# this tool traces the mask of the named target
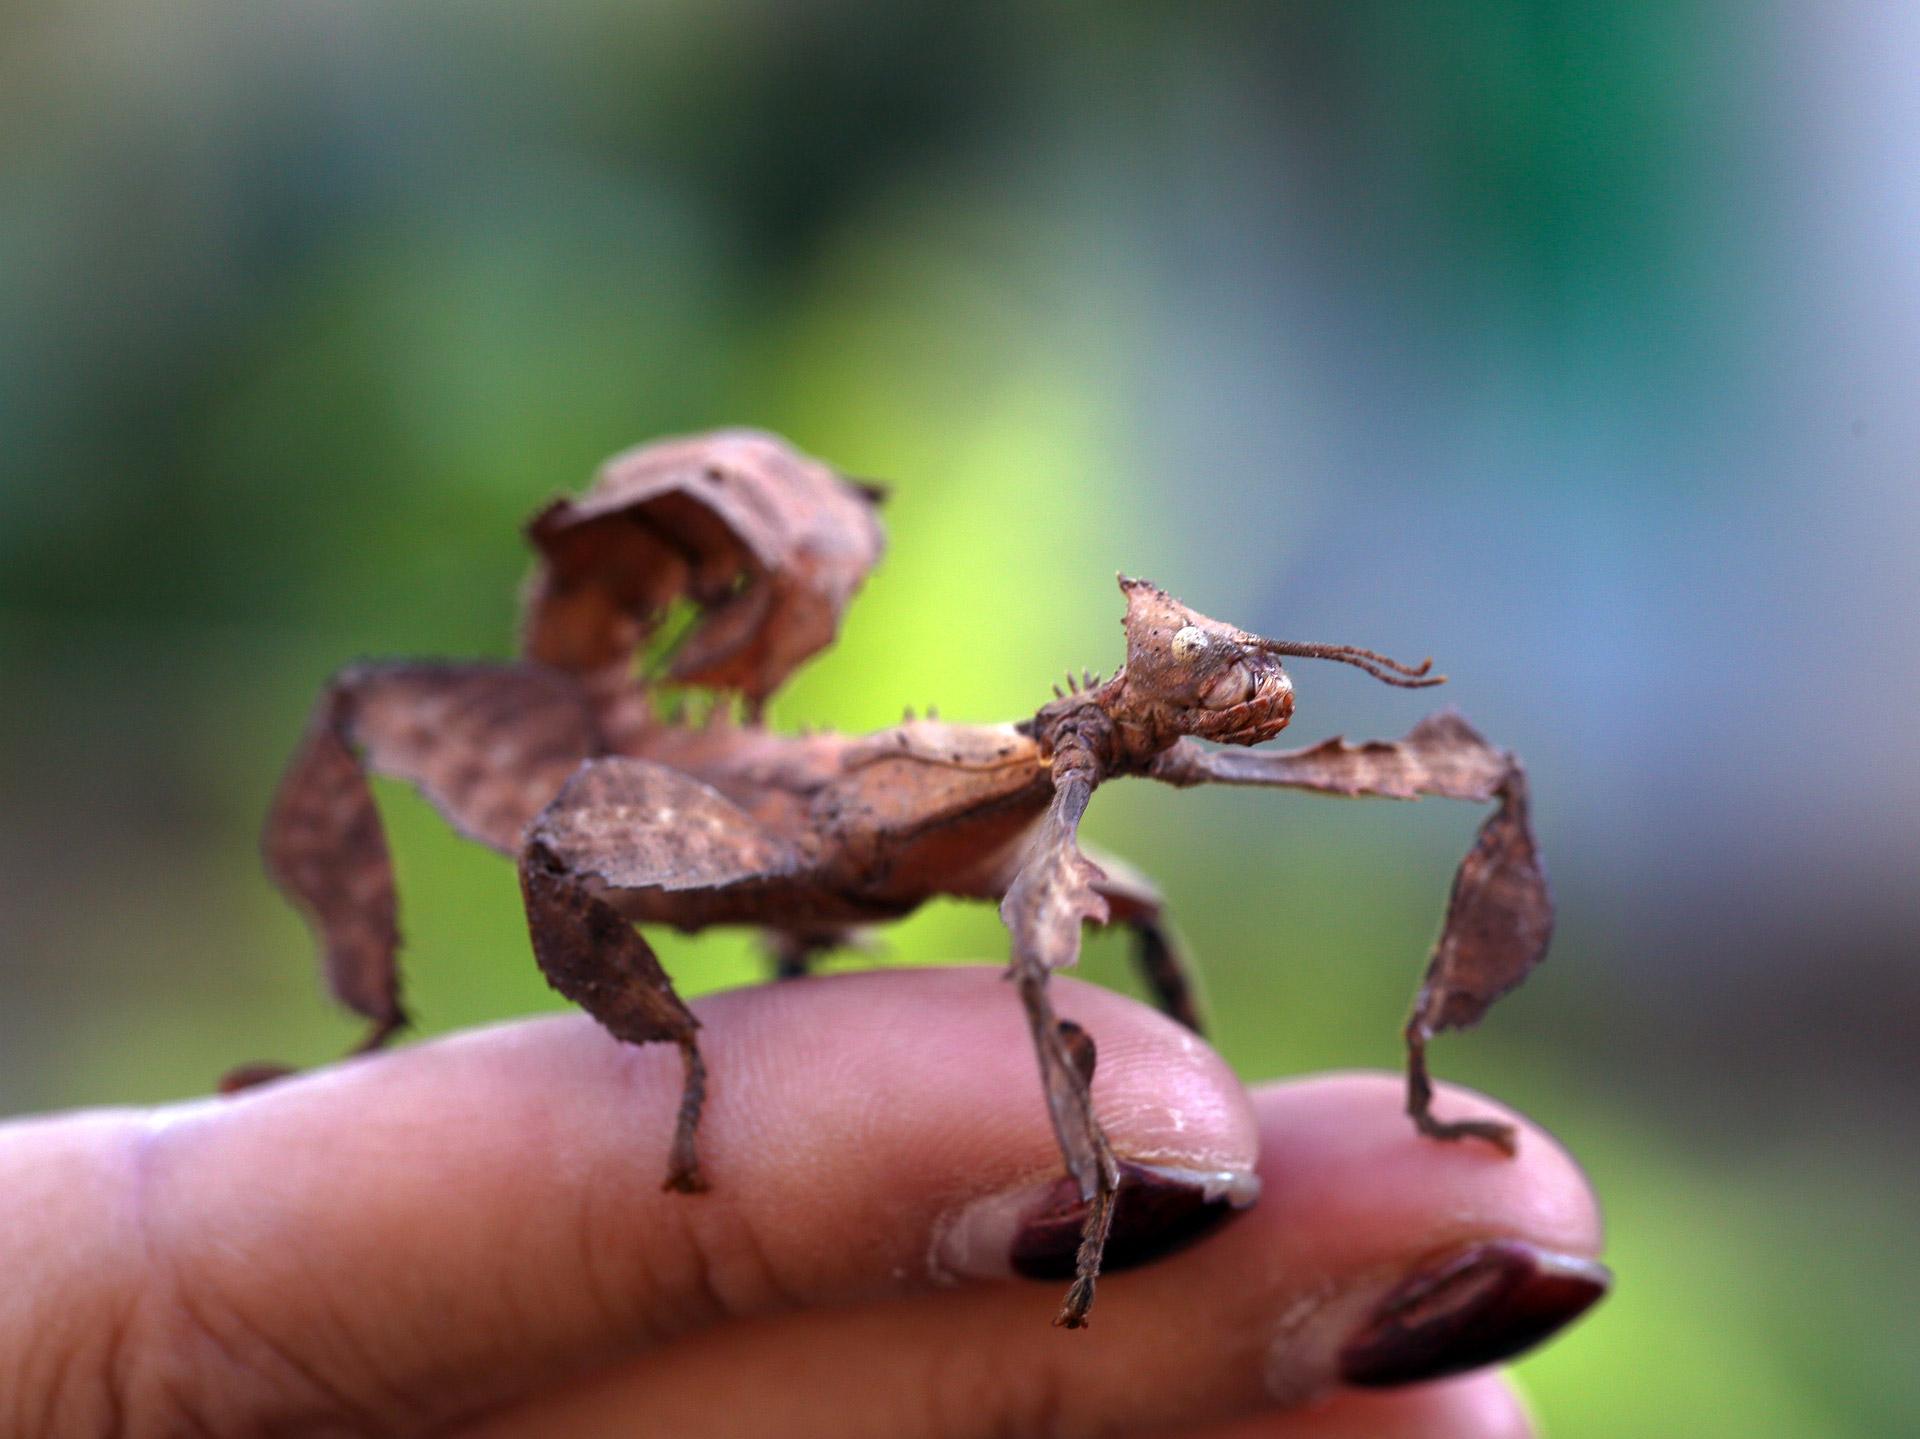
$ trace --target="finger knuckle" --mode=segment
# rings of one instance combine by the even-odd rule
[[[108,1381],[127,1434],[282,1432],[382,1435],[394,1431],[388,1414],[365,1398],[332,1359],[347,1349],[342,1336],[289,1335],[274,1323],[272,1296],[235,1283],[227,1266],[203,1263],[202,1247],[187,1239],[189,1218],[178,1214],[165,1181],[172,1143],[163,1129],[136,1132],[130,1141],[126,1195],[133,1237],[130,1260],[137,1277],[125,1287],[130,1298],[107,1351],[111,1359]]]

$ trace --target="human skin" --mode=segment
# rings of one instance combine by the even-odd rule
[[[1058,1006],[1100,1039],[1094,1099],[1122,1157],[1171,1174],[1260,1175],[1262,1198],[1240,1212],[1164,1180],[1117,1223],[1143,1266],[1106,1276],[1090,1333],[1051,1329],[1058,1285],[1013,1274],[1046,1272],[1075,1229],[1017,1004],[985,967],[846,975],[716,995],[695,1005],[715,1079],[701,1138],[714,1189],[693,1197],[658,1187],[680,1076],[674,1053],[614,1044],[582,1016],[526,1021],[362,1058],[226,1100],[24,1119],[0,1127],[0,1177],[11,1211],[0,1242],[0,1432],[10,1433],[936,1436],[1093,1434],[1296,1439],[1504,1439],[1533,1432],[1523,1406],[1491,1368],[1421,1383],[1498,1357],[1563,1325],[1605,1292],[1598,1210],[1581,1172],[1549,1136],[1526,1126],[1517,1157],[1414,1135],[1394,1076],[1335,1075],[1244,1091],[1218,1056],[1182,1028],[1120,995],[1064,980]],[[1453,1090],[1456,1111],[1513,1119],[1484,1098]]]

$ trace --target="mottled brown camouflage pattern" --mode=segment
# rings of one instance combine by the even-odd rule
[[[1198,1029],[1193,988],[1158,895],[1142,877],[1081,850],[1078,825],[1099,785],[1133,775],[1175,784],[1248,784],[1407,799],[1428,795],[1497,804],[1461,867],[1409,1029],[1409,1114],[1426,1135],[1513,1144],[1506,1126],[1434,1118],[1424,1050],[1435,1032],[1472,1024],[1543,957],[1553,918],[1519,764],[1450,711],[1427,718],[1399,742],[1326,743],[1273,755],[1199,744],[1260,745],[1285,729],[1295,706],[1284,655],[1344,661],[1396,686],[1439,684],[1427,671],[1360,648],[1274,641],[1203,616],[1145,581],[1125,579],[1127,661],[1109,680],[1074,681],[1020,724],[964,727],[926,718],[865,736],[775,734],[759,725],[760,707],[797,666],[832,640],[846,604],[883,547],[872,493],[767,435],[735,430],[646,446],[612,460],[587,496],[548,505],[528,527],[539,561],[530,587],[521,663],[357,665],[328,684],[267,820],[268,868],[315,926],[332,992],[370,1022],[369,1049],[403,1026],[393,871],[367,775],[388,774],[416,785],[460,833],[517,858],[534,954],[550,982],[624,1042],[677,1044],[687,1071],[666,1182],[689,1192],[706,1186],[694,1143],[706,1082],[694,1020],[634,923],[757,926],[774,934],[782,973],[798,975],[821,945],[944,895],[999,901],[1056,1136],[1088,1208],[1075,1275],[1058,1323],[1083,1325],[1093,1297],[1121,1170],[1092,1107],[1095,1038],[1054,1014],[1047,979],[1076,960],[1086,922],[1132,927],[1141,971],[1166,1012]],[[675,602],[694,606],[694,622],[664,662],[663,680],[713,692],[700,724],[663,711],[637,659]],[[282,1071],[252,1066],[235,1081],[260,1081]]]

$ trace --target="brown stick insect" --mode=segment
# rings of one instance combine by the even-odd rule
[[[1126,662],[1110,679],[1073,683],[1021,722],[979,727],[922,719],[866,736],[775,734],[759,722],[765,701],[800,664],[831,642],[845,607],[882,550],[878,488],[848,481],[769,435],[733,430],[644,446],[611,460],[586,496],[549,503],[526,528],[539,561],[526,593],[522,659],[508,663],[395,662],[351,666],[328,683],[274,801],[263,840],[270,872],[316,929],[332,994],[372,1023],[361,1050],[376,1049],[402,1028],[395,884],[368,772],[415,784],[460,833],[517,859],[533,951],[549,982],[622,1041],[678,1045],[685,1081],[664,1184],[689,1193],[707,1188],[695,1141],[708,1080],[692,1016],[635,924],[757,926],[772,936],[779,974],[793,977],[858,927],[903,916],[937,894],[996,901],[1011,936],[1011,977],[1029,1020],[1054,1131],[1087,1210],[1075,1275],[1056,1323],[1087,1322],[1120,1174],[1090,1098],[1094,1043],[1053,1010],[1047,979],[1077,958],[1084,922],[1129,926],[1144,979],[1167,1014],[1200,1030],[1187,968],[1156,891],[1086,857],[1076,831],[1097,787],[1133,775],[1177,786],[1231,783],[1405,799],[1433,795],[1494,805],[1461,867],[1408,1027],[1408,1112],[1421,1135],[1514,1147],[1507,1125],[1434,1116],[1425,1047],[1437,1032],[1471,1025],[1544,956],[1553,918],[1520,764],[1448,710],[1426,718],[1399,741],[1248,752],[1281,733],[1295,708],[1284,658],[1340,660],[1394,686],[1429,687],[1443,678],[1358,647],[1274,641],[1205,617],[1147,582],[1124,578]],[[714,693],[706,721],[691,725],[656,705],[658,680]],[[646,680],[639,669],[673,610],[693,618]],[[282,1072],[257,1066],[232,1077],[235,1086]]]

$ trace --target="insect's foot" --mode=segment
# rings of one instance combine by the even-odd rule
[[[297,1072],[293,1067],[278,1064],[259,1062],[240,1065],[230,1070],[221,1077],[217,1085],[217,1092],[223,1095],[232,1095],[289,1077]]]
[[[1492,1145],[1510,1158],[1517,1154],[1517,1132],[1514,1126],[1503,1122],[1487,1120],[1439,1121],[1428,1115],[1415,1115],[1416,1126],[1423,1135],[1438,1140],[1452,1142],[1467,1139],[1477,1139]]]
[[[1082,1277],[1076,1279],[1070,1287],[1059,1312],[1053,1321],[1054,1326],[1069,1329],[1082,1329],[1090,1326],[1089,1313],[1093,1303],[1095,1280],[1091,1277]]]
[[[663,1191],[691,1194],[707,1192],[711,1186],[696,1164],[687,1166],[676,1164],[670,1170],[662,1186]]]

